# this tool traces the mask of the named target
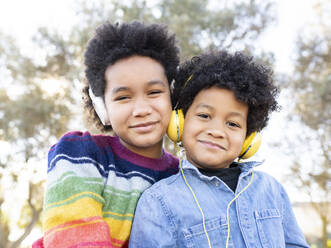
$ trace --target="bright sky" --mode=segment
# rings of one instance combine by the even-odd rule
[[[0,11],[0,28],[3,32],[8,33],[16,37],[19,44],[25,47],[25,51],[29,51],[31,41],[31,37],[36,31],[38,27],[46,25],[52,27],[57,27],[63,30],[67,30],[71,24],[77,21],[71,8],[76,0],[59,0],[55,1],[49,0],[14,0],[8,1],[2,0]],[[304,24],[307,19],[312,18],[312,1],[308,0],[274,0],[279,4],[278,13],[279,21],[276,27],[270,30],[267,33],[261,45],[265,48],[274,51],[278,62],[277,67],[277,71],[288,71],[291,66],[289,58],[293,48],[293,39],[296,32]],[[300,5],[300,11],[298,8]]]
[[[59,0],[55,1],[51,0],[11,0],[9,1],[1,0],[0,15],[0,32],[14,36],[20,47],[27,53],[33,51],[32,46],[31,37],[35,34],[38,27],[43,26],[57,27],[64,31],[68,30],[71,24],[75,23],[77,20],[71,8],[75,0]],[[266,50],[270,50],[275,53],[276,61],[276,70],[279,72],[291,72],[291,57],[293,53],[294,43],[294,38],[299,28],[303,27],[307,20],[313,18],[312,11],[312,1],[308,0],[278,0],[278,23],[271,29],[267,31],[261,42],[261,46]],[[260,154],[267,159],[265,165],[262,165],[261,170],[264,170],[271,174],[281,181],[284,168],[289,164],[286,164],[286,156],[281,152],[269,147],[269,142],[263,142]],[[282,131],[286,126],[284,123],[285,112],[273,115],[269,126],[264,134],[264,140],[271,140],[274,135]],[[292,201],[301,200],[297,190],[288,186],[286,188]]]
[[[41,26],[59,27],[63,30],[75,21],[73,12],[70,7],[74,1],[72,0],[59,0],[55,1],[49,0],[31,0],[27,1],[23,0],[14,0],[8,1],[2,0],[0,11],[0,27],[2,31],[13,35],[18,38],[19,44],[29,43],[32,35],[36,32],[37,28]]]

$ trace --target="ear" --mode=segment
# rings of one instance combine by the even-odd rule
[[[177,109],[179,110],[173,110],[171,114],[170,121],[168,126],[167,133],[168,137],[174,142],[176,143],[180,142],[182,137],[184,124],[184,117],[182,109]]]
[[[253,156],[258,150],[261,144],[262,139],[261,134],[257,132],[253,132],[252,134],[248,136],[245,140],[241,151],[239,157],[239,159],[246,159]]]
[[[112,125],[111,124],[108,115],[103,97],[99,96],[98,97],[94,95],[94,94],[90,87],[89,90],[89,95],[92,101],[93,106],[100,120],[104,126]]]

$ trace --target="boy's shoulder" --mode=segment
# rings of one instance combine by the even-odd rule
[[[261,171],[263,170],[258,169],[260,165],[264,164],[266,162],[264,161],[249,161],[247,162],[239,163],[239,167],[241,168],[241,173],[247,176],[250,176],[253,171],[254,175],[254,178],[255,176],[256,180],[266,183],[270,183],[275,184],[281,185],[280,184],[275,177],[271,175],[267,172]]]
[[[180,190],[182,187],[182,183],[181,176],[180,172],[177,172],[177,173],[161,180],[155,183],[150,187],[143,192],[143,195],[146,194],[156,197],[163,195],[166,192],[171,192],[176,195],[176,191]]]
[[[265,188],[273,189],[273,192],[277,192],[282,191],[284,190],[282,185],[275,177],[271,175],[266,172],[258,170],[254,170],[255,177],[258,183],[258,184],[263,185],[264,189]]]
[[[254,169],[254,174],[261,180],[265,181],[269,181],[273,183],[278,183],[279,185],[279,183],[275,177],[271,175],[267,172],[266,172],[259,170]]]

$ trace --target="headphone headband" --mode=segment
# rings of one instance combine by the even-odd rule
[[[184,85],[182,90],[186,87],[187,83],[192,79],[193,75],[192,73],[188,78],[184,84]]]
[[[192,73],[185,82],[183,87],[180,92],[179,96],[183,93],[182,92],[185,88],[188,82],[192,79],[193,75]],[[181,97],[179,97],[176,104],[175,106],[175,110],[177,107],[179,102],[179,98]]]

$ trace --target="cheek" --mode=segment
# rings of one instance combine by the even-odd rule
[[[170,117],[172,110],[171,104],[170,97],[165,97],[161,99],[160,99],[153,104],[156,110],[162,117],[162,119],[168,123],[170,119]]]
[[[115,128],[116,130],[116,126],[124,124],[120,124],[126,121],[128,114],[129,116],[130,111],[128,107],[128,106],[123,105],[121,106],[117,106],[113,104],[109,104],[107,107],[107,111],[108,113],[109,119],[114,130]]]
[[[187,121],[188,119],[186,118],[186,122],[184,119],[184,126],[182,138],[183,143],[184,147],[186,147],[190,146],[194,139],[195,134],[194,125],[195,127],[194,123],[191,122],[193,121]]]
[[[169,116],[169,119],[172,111],[172,109],[171,104],[170,100],[168,101],[163,101],[161,104],[163,110],[162,112],[168,116]]]
[[[245,138],[245,136],[240,134],[236,135],[233,135],[232,138],[232,143],[235,149],[238,150],[238,154],[240,152],[244,142]]]

